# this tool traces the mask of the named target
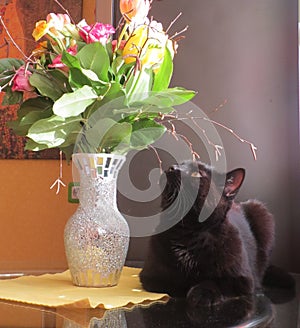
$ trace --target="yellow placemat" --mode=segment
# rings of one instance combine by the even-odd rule
[[[146,304],[152,301],[167,300],[168,296],[166,294],[150,293],[143,290],[139,278],[140,269],[127,267],[124,266],[118,286],[103,288],[87,288],[74,286],[71,281],[70,271],[66,271],[62,273],[52,274],[47,274],[39,276],[24,276],[19,278],[8,280],[0,280],[0,299],[25,303],[52,307],[69,306],[87,308],[94,308],[99,307],[109,309],[120,307],[131,307],[136,304]]]

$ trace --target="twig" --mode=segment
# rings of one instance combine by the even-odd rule
[[[22,55],[26,60],[26,61],[30,60],[22,50],[19,46],[14,40],[9,31],[2,18],[2,16],[0,16],[0,22],[5,30],[6,33],[13,44],[16,48]]]
[[[249,145],[251,149],[251,151],[255,160],[257,159],[257,153],[256,155],[257,148],[253,143],[241,137],[235,132],[230,128],[229,128],[224,125],[220,123],[205,117],[200,118],[211,123],[215,125],[219,126],[224,129],[230,133],[240,141],[240,142],[245,143]]]
[[[222,103],[212,110],[211,113],[214,113],[218,111],[223,108],[226,104],[228,100],[226,99],[222,102],[224,103]]]
[[[62,159],[62,152],[61,150],[59,154],[60,156],[60,161],[59,176],[50,187],[50,189],[53,189],[57,184],[57,188],[56,193],[57,195],[60,191],[61,186],[66,187],[66,185],[62,180],[63,176]]]
[[[179,18],[182,14],[182,12],[181,12],[174,18],[176,19],[172,20],[165,32],[166,32],[166,35],[170,29],[173,25]]]
[[[214,148],[215,152],[216,159],[218,162],[218,160],[221,155],[220,149],[221,150],[223,150],[223,147],[212,142],[209,138],[207,134],[205,129],[204,129],[196,122],[194,118],[191,118],[192,122],[201,130],[209,145],[210,145]]]
[[[69,12],[58,0],[54,0],[54,1],[57,5],[61,7],[61,9],[65,11],[65,12],[70,18],[72,22],[72,23],[76,25],[75,22],[71,16]]]
[[[177,32],[168,39],[173,39],[179,35],[187,31],[188,27],[188,24],[186,27],[181,30],[182,31]]]
[[[194,150],[192,142],[184,135],[181,134],[176,131],[176,127],[175,126],[172,122],[168,121],[166,121],[167,123],[171,125],[171,130],[167,129],[167,130],[175,139],[177,142],[179,139],[179,138],[183,139],[189,147],[194,161],[196,158],[200,158],[200,155]]]
[[[208,137],[205,130],[196,122],[196,119],[201,119],[211,123],[224,129],[230,133],[241,142],[249,145],[251,149],[252,154],[255,160],[257,160],[257,153],[256,155],[257,148],[253,143],[241,137],[235,132],[230,128],[218,122],[213,120],[206,117],[189,116],[193,113],[191,111],[185,115],[188,115],[188,117],[181,117],[170,115],[161,115],[161,119],[163,119],[169,116],[169,118],[166,122],[170,124],[172,128],[171,133],[177,138],[178,134],[176,133],[175,126],[172,122],[173,121],[177,121],[192,120],[193,123],[199,128],[200,128],[205,137],[209,144],[213,146],[215,149],[216,158],[218,159],[218,158],[221,154],[220,149],[223,149],[223,147],[219,145],[214,144]],[[221,105],[220,104],[219,109]]]
[[[156,149],[156,148],[151,145],[148,145],[148,149],[149,148],[153,151],[154,151],[155,154],[157,158],[159,165],[161,175],[163,172],[162,165],[162,161]]]

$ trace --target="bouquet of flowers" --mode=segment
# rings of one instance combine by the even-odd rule
[[[117,28],[107,24],[97,23],[89,26],[85,20],[75,23],[67,13],[59,14],[49,13],[47,18],[36,23],[32,36],[38,44],[31,54],[23,59],[9,58],[0,59],[0,90],[4,92],[3,105],[18,105],[17,120],[9,122],[9,126],[18,134],[27,138],[26,149],[37,151],[49,148],[59,148],[70,158],[78,136],[84,132],[86,137],[91,139],[93,152],[115,152],[123,154],[132,149],[143,149],[162,136],[166,130],[163,121],[164,115],[172,113],[175,106],[186,102],[193,98],[196,92],[178,87],[169,87],[173,71],[173,60],[178,44],[164,30],[161,23],[147,17],[150,9],[151,0],[120,0],[122,19]],[[97,112],[96,124],[89,124],[89,120]]]

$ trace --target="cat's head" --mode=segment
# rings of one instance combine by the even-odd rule
[[[165,177],[164,182],[165,186],[162,195],[162,210],[169,209],[174,213],[183,217],[188,213],[198,216],[200,212],[204,213],[203,208],[208,213],[216,213],[217,210],[222,214],[226,214],[230,207],[243,182],[245,175],[245,170],[241,168],[236,169],[225,174],[217,172],[211,167],[199,161],[186,161],[179,165],[172,165],[165,173]]]

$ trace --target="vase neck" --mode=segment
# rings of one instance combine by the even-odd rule
[[[86,206],[100,207],[107,205],[112,206],[116,206],[116,199],[117,183],[116,179],[94,178],[85,175],[81,175],[80,186],[79,199],[81,206],[85,207]]]
[[[79,197],[80,203],[83,207],[89,204],[89,206],[103,206],[103,204],[116,204],[117,175],[125,160],[125,156],[113,154],[87,154],[82,153],[78,154],[73,154],[72,159],[80,175],[80,188]]]

